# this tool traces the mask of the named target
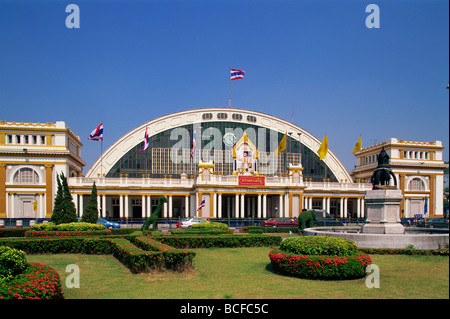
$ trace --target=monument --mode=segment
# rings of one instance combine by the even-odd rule
[[[362,228],[362,233],[377,234],[404,234],[405,230],[400,219],[400,204],[403,197],[401,190],[397,190],[397,180],[390,167],[390,157],[383,148],[377,157],[378,165],[371,178],[372,190],[366,191],[365,198],[367,217],[365,225]],[[393,186],[391,182],[393,180]]]

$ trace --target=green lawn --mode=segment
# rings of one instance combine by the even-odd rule
[[[171,299],[224,298],[251,299],[328,298],[348,298],[352,299],[395,298],[407,299],[412,298],[449,298],[449,258],[438,256],[371,255],[373,262],[380,267],[380,288],[366,288],[365,279],[346,281],[317,281],[300,279],[277,274],[272,271],[268,255],[270,248],[221,248],[195,249],[194,269],[185,273],[168,272],[145,274],[133,274],[111,255],[84,255],[70,254],[48,255],[28,255],[28,261],[47,264],[56,269],[62,278],[63,290],[65,298],[148,298]],[[78,264],[80,271],[80,288],[66,289],[65,280],[68,275],[65,271],[67,264]]]

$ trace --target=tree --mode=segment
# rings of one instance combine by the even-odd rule
[[[98,210],[97,195],[97,191],[96,186],[94,181],[91,192],[91,197],[89,203],[84,212],[82,217],[82,221],[84,222],[93,223],[97,223],[98,219]]]
[[[57,182],[58,186],[57,193],[55,198],[51,221],[57,224],[76,222],[77,218],[75,206],[73,202],[73,199],[68,186],[67,180],[63,173],[61,175],[57,175]]]

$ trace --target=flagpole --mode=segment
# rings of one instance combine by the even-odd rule
[[[101,178],[103,178],[103,174],[102,169],[103,167],[102,163],[103,153],[103,137],[101,140]]]
[[[229,74],[229,108],[231,108],[231,75],[230,77],[231,68],[228,70],[230,71]]]

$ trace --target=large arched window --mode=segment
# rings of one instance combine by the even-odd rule
[[[39,182],[39,177],[36,171],[30,168],[23,168],[19,170],[18,170],[14,177],[14,183],[17,184],[38,184]]]
[[[414,178],[410,181],[409,186],[409,190],[420,191],[425,190],[425,183],[419,178]]]

